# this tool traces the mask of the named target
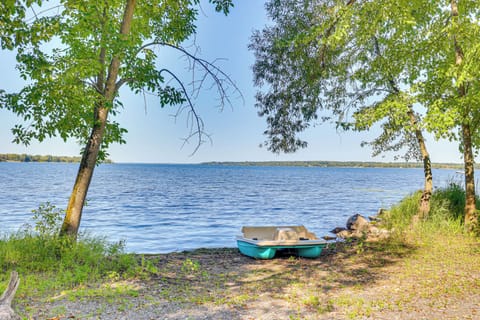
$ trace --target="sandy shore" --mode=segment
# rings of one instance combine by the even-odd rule
[[[255,260],[241,255],[236,248],[198,250],[191,252],[143,256],[146,277],[127,281],[115,279],[105,284],[94,284],[39,301],[21,302],[14,306],[19,314],[28,319],[231,319],[480,319],[480,290],[441,295],[428,294],[429,287],[424,288],[416,274],[405,274],[406,263],[415,264],[417,248],[402,245],[395,252],[384,253],[381,244],[357,245],[331,244],[318,259],[306,259],[286,256],[270,260]],[[473,280],[466,271],[464,275],[459,271],[458,277],[476,281],[480,289],[480,273]]]

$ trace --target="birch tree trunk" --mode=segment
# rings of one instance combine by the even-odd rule
[[[474,169],[474,162],[472,140],[470,124],[468,122],[469,114],[468,109],[463,111],[463,116],[461,128],[463,143],[465,178],[465,190],[466,194],[465,203],[465,216],[464,221],[465,227],[468,231],[472,231],[476,229],[478,225],[478,218],[476,208]],[[464,57],[462,49],[457,40],[455,33],[453,37],[455,53],[455,64],[458,66],[462,65]],[[455,24],[459,14],[458,7],[456,0],[451,0],[451,10],[453,19]],[[458,95],[460,99],[466,96],[467,90],[465,83],[461,83],[458,87]]]
[[[462,129],[463,143],[464,153],[465,185],[466,196],[465,207],[465,216],[464,220],[465,228],[469,231],[474,231],[478,226],[478,217],[476,209],[475,187],[474,170],[474,160],[472,148],[470,125],[466,124],[462,124]]]
[[[425,142],[422,131],[419,129],[415,115],[411,107],[408,113],[411,124],[415,131],[415,135],[418,143],[422,158],[423,163],[424,175],[424,188],[420,202],[419,210],[418,214],[420,219],[424,219],[428,215],[430,211],[430,199],[433,191],[432,172],[431,162],[430,158]]]

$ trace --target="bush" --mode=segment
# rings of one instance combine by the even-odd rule
[[[69,288],[88,281],[96,281],[107,277],[113,273],[126,276],[133,274],[137,265],[134,255],[124,253],[124,242],[112,244],[102,238],[80,235],[78,241],[73,241],[68,238],[59,237],[58,233],[61,219],[62,210],[57,209],[47,202],[41,205],[38,209],[33,211],[34,215],[35,227],[28,226],[17,233],[0,238],[0,269],[2,274],[9,274],[9,270],[17,270],[23,276],[35,274],[49,283],[43,286],[57,288]]]
[[[411,225],[412,218],[417,214],[419,208],[419,204],[422,194],[421,190],[404,198],[401,202],[394,206],[381,217],[384,219],[385,226],[390,229],[395,229],[398,231],[403,231]]]
[[[431,232],[435,230],[443,231],[449,233],[463,232],[463,224],[465,201],[465,190],[459,184],[451,183],[447,186],[436,190],[432,194],[429,214],[426,220],[421,222],[420,226],[426,232]],[[411,226],[413,217],[417,214],[422,193],[420,190],[402,200],[400,203],[392,207],[384,216],[385,224],[388,228],[404,231]],[[477,204],[480,202],[477,198]]]

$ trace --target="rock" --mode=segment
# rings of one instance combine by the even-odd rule
[[[367,230],[370,226],[370,224],[368,220],[364,217],[359,214],[354,214],[354,215],[350,217],[347,221],[346,226],[348,230],[353,230],[362,232]]]
[[[333,229],[330,231],[330,232],[334,234],[337,234],[342,231],[347,230],[346,228],[341,227],[337,227]]]
[[[352,238],[352,232],[348,230],[344,229],[346,230],[343,230],[337,233],[337,237],[344,239]]]
[[[347,224],[347,229],[341,228],[336,228],[331,232],[336,231],[337,237],[344,239],[358,239],[362,238],[368,242],[372,242],[382,240],[388,238],[390,234],[388,230],[382,229],[371,223],[366,218],[359,214],[354,214],[348,219]]]
[[[17,289],[19,285],[19,278],[17,272],[13,271],[11,274],[10,280],[8,285],[4,292],[0,298],[0,320],[9,320],[16,319],[15,314],[12,308],[11,309],[11,304]]]
[[[327,241],[336,240],[337,237],[327,236],[323,236],[322,238]]]

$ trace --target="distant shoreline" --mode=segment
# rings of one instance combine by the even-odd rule
[[[189,163],[193,165],[207,165],[230,166],[275,166],[282,167],[333,167],[356,168],[423,168],[423,163],[419,162],[382,162],[344,161],[209,161],[211,162]],[[63,156],[41,155],[17,154],[0,154],[0,162],[26,162],[42,162],[65,163],[78,163],[82,160],[80,156]],[[462,163],[432,163],[432,168],[439,169],[450,169],[463,170],[464,167]],[[107,159],[104,163],[113,164],[112,160]],[[480,164],[475,166],[475,168],[480,168]],[[127,162],[126,163],[134,164],[137,162]],[[161,163],[147,163],[150,164],[163,164]],[[177,163],[168,163],[174,165]]]
[[[239,166],[284,166],[307,167],[340,167],[363,168],[423,168],[423,163],[419,162],[373,162],[351,161],[256,161],[226,162],[217,162],[205,162],[200,164],[207,165]],[[459,163],[432,163],[432,168],[439,169],[452,169],[463,170],[463,164]],[[476,168],[480,168],[480,166],[476,166]]]
[[[23,162],[27,163],[32,162],[43,162],[66,163],[78,163],[82,160],[80,156],[63,156],[41,155],[19,154],[8,153],[10,154],[0,154],[0,162],[10,162],[19,163]],[[112,163],[112,161],[107,159],[104,163]]]

